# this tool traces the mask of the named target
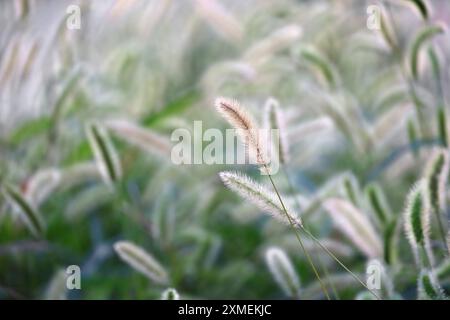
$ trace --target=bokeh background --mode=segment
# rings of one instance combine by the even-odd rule
[[[434,148],[446,143],[439,131],[438,110],[447,110],[449,98],[449,35],[445,32],[429,40],[420,49],[417,78],[411,75],[411,47],[421,29],[439,23],[446,26],[450,23],[450,6],[447,0],[429,1],[432,10],[426,20],[410,1],[369,1],[353,0],[331,1],[236,1],[232,0],[84,1],[0,1],[0,181],[15,186],[24,196],[40,198],[34,202],[47,227],[43,236],[34,238],[5,194],[0,197],[0,299],[68,298],[73,299],[158,299],[168,286],[176,288],[182,298],[235,299],[290,299],[278,286],[266,264],[265,250],[273,245],[285,251],[300,279],[301,299],[325,298],[291,231],[224,187],[217,173],[223,170],[239,170],[263,183],[268,183],[253,166],[213,165],[174,165],[170,159],[171,133],[178,128],[192,129],[194,120],[202,120],[205,128],[229,128],[213,108],[216,96],[236,97],[261,121],[266,99],[276,97],[287,120],[286,133],[290,143],[290,162],[273,178],[286,197],[297,197],[306,209],[309,228],[354,272],[363,278],[369,257],[335,224],[320,202],[330,196],[348,199],[372,222],[383,243],[395,251],[395,259],[376,257],[385,264],[398,297],[416,299],[418,270],[401,225],[406,196],[413,183],[422,176],[425,164]],[[100,122],[121,120],[140,126],[141,140],[136,132],[109,132],[124,174],[113,189],[101,180],[85,130],[85,123],[94,120]],[[170,274],[170,283],[163,287],[139,273],[119,258],[112,246],[119,240],[129,240],[152,254]],[[327,282],[333,283],[341,298],[352,299],[365,290],[306,237],[305,243],[314,260],[328,271]],[[375,184],[385,199],[383,205],[396,222],[394,244],[385,241],[386,230],[379,224],[365,190]],[[369,30],[367,8],[371,5],[382,7],[396,46],[392,47],[382,30]],[[80,265],[82,290],[65,290],[60,272],[70,265]],[[81,28],[72,30],[66,26],[69,5],[79,5]],[[434,244],[438,264],[448,262],[441,243]],[[440,273],[441,286],[449,284],[449,271]],[[432,223],[432,238],[437,240],[436,226]],[[285,172],[294,188],[290,188]]]

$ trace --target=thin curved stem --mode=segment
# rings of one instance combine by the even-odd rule
[[[293,229],[297,239],[314,273],[319,282],[321,287],[324,294],[328,300],[331,300],[327,290],[311,258],[311,257],[304,246],[303,241],[302,241],[297,229],[295,227],[290,216],[288,214],[283,201],[273,180],[272,177],[269,172],[267,165],[264,165],[264,167],[277,196],[282,206],[284,212],[292,228]]]
[[[324,264],[320,256],[318,258],[321,268],[325,274],[325,278],[329,284],[333,293],[333,294],[338,301],[340,298],[338,293],[334,285],[330,280],[330,278],[327,266]],[[298,200],[295,196],[295,189],[292,182],[289,178],[288,171],[287,173],[286,167],[283,166],[282,169],[283,171],[289,186],[290,191],[293,196],[299,213],[302,211],[301,206]],[[305,223],[305,221],[303,218],[303,223]]]
[[[322,245],[320,241],[305,228],[301,225],[302,230],[314,241],[332,258],[342,267],[358,282],[364,287],[372,293],[377,299],[381,300],[381,298],[371,289],[355,274],[349,269],[345,265],[345,264],[340,261],[330,250],[323,245]]]

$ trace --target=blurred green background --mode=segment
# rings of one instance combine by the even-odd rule
[[[89,121],[123,120],[131,122],[171,147],[170,135],[176,128],[192,129],[194,120],[202,120],[205,128],[229,128],[213,109],[216,96],[236,97],[261,121],[265,100],[275,96],[286,116],[291,158],[285,169],[297,194],[307,205],[325,196],[347,197],[345,181],[355,185],[357,207],[370,218],[382,239],[385,230],[378,226],[364,189],[375,182],[385,195],[389,210],[398,220],[395,262],[385,261],[397,293],[408,299],[416,298],[417,270],[400,222],[407,192],[420,176],[432,149],[443,143],[436,114],[449,106],[449,40],[447,32],[432,39],[421,48],[418,78],[412,77],[409,68],[411,46],[420,29],[438,22],[447,25],[450,20],[450,4],[446,1],[430,1],[433,10],[425,20],[415,6],[395,1],[268,1],[174,1],[77,1],[0,1],[0,179],[24,192],[41,193],[38,207],[47,227],[43,237],[33,238],[6,196],[0,196],[0,299],[56,298],[53,291],[60,270],[72,264],[81,266],[81,290],[59,290],[57,296],[73,299],[158,299],[164,289],[122,262],[112,248],[118,240],[129,240],[147,250],[165,267],[170,277],[170,286],[177,289],[182,298],[233,299],[289,299],[277,285],[265,263],[264,252],[269,246],[278,246],[288,254],[301,281],[301,299],[323,298],[321,291],[295,239],[294,234],[224,187],[216,174],[223,170],[239,170],[265,183],[253,166],[207,165],[174,165],[165,149],[149,141],[137,145],[124,135],[110,134],[124,173],[113,189],[100,179],[84,126]],[[308,216],[310,230],[329,245],[351,270],[363,277],[368,259],[336,226],[319,203]],[[316,262],[324,265],[341,298],[352,299],[364,289],[306,238],[306,246]],[[397,45],[393,48],[380,30],[369,30],[367,9],[370,4],[385,8]],[[80,7],[80,30],[67,28],[67,8],[72,4]],[[273,178],[287,198],[294,195],[282,170]],[[442,248],[435,246],[439,263],[446,261]],[[448,273],[440,279],[444,287],[450,279]],[[429,56],[435,52],[438,67]]]

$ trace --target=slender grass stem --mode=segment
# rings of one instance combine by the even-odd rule
[[[311,257],[304,246],[303,241],[302,241],[297,229],[295,228],[290,216],[288,214],[283,201],[271,175],[270,175],[268,167],[264,163],[264,167],[276,194],[282,206],[284,212],[292,228],[293,229],[297,239],[313,271],[320,284],[322,290],[324,294],[328,300],[332,300],[331,299],[326,288],[311,258]]]
[[[340,299],[339,295],[332,281],[330,280],[328,268],[326,266],[320,256],[318,256],[318,260],[323,271],[325,275],[325,279],[326,279],[330,286],[334,296],[338,300]],[[301,206],[298,200],[295,196],[295,189],[293,184],[289,176],[285,166],[281,166],[286,179],[287,180],[290,192],[294,197],[295,203],[297,207],[299,213],[302,211]],[[305,221],[303,218],[303,223],[305,223]]]
[[[340,296],[333,281],[331,281],[331,279],[329,271],[323,260],[319,255],[318,258],[318,259],[320,266],[322,269],[325,275],[325,278],[329,285],[334,296],[335,296],[336,300],[340,300]]]
[[[291,226],[292,227],[299,242],[317,278],[318,279],[322,289],[328,300],[330,300],[329,295],[324,285],[310,256],[307,252],[305,248],[298,232],[295,228],[288,214],[283,201],[270,173],[266,165],[264,165],[265,169],[278,198],[287,217]],[[300,225],[301,230],[302,230],[334,260],[350,274],[353,278],[374,295],[376,299],[381,300],[377,293],[371,289],[355,274],[342,262],[327,248],[313,235],[302,225]]]
[[[408,92],[411,97],[413,101],[418,121],[419,129],[421,136],[423,137],[427,130],[424,123],[425,121],[423,111],[423,104],[419,103],[420,101],[417,95],[414,82],[408,75],[404,65],[402,62],[402,50],[398,44],[393,48],[394,57],[398,60],[398,64],[400,72],[402,78],[407,84]],[[396,23],[389,3],[384,3],[387,9],[387,13],[392,23],[392,31],[396,39],[398,39],[398,35],[397,30]]]
[[[315,242],[332,258],[343,268],[358,282],[364,287],[372,293],[377,299],[381,300],[381,298],[371,289],[355,274],[343,263],[327,248],[323,245],[322,245],[320,241],[305,228],[302,225],[302,230]]]
[[[342,267],[358,282],[364,287],[372,293],[377,299],[381,300],[381,298],[372,290],[367,287],[367,285],[342,262],[327,248],[323,245],[322,244],[319,239],[318,239],[313,235],[303,226],[301,226],[301,228],[318,246],[322,249],[334,260]],[[270,175],[269,176],[269,177],[277,193],[278,195],[278,193],[275,187],[272,179]],[[335,289],[332,290],[335,291]],[[336,291],[335,294],[336,296]]]

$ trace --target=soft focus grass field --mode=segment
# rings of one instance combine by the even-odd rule
[[[227,189],[217,175],[223,170],[238,170],[270,188],[270,183],[255,166],[221,165],[173,165],[170,155],[172,132],[178,128],[192,129],[195,121],[203,121],[204,128],[230,128],[213,107],[217,96],[236,98],[262,124],[267,98],[275,97],[287,122],[282,129],[289,142],[289,162],[272,178],[288,203],[297,198],[303,207],[297,214],[306,221],[308,229],[356,275],[364,280],[368,262],[376,260],[383,266],[380,295],[384,299],[444,298],[444,291],[449,292],[450,268],[449,252],[439,230],[438,216],[447,238],[449,216],[447,182],[448,171],[447,128],[450,100],[449,3],[437,0],[427,2],[403,0],[369,1],[227,1],[49,1],[18,0],[0,2],[0,298],[136,299],[159,299],[164,290],[173,286],[183,298],[284,299],[293,298],[282,284],[292,281],[292,272],[283,273],[287,265],[299,280],[297,299],[325,299],[322,290],[291,229],[266,215],[258,207]],[[303,233],[302,238],[333,299],[371,298],[371,294]],[[122,173],[108,185],[100,173],[93,145],[84,128],[94,122],[105,128]],[[162,284],[123,261],[114,249],[115,242],[127,240],[146,250],[164,269],[168,279]],[[81,267],[81,290],[66,290],[63,270],[71,264]],[[39,235],[26,222],[24,203],[41,216],[46,229]],[[68,5],[75,4],[81,8],[81,29],[72,31],[66,27]],[[380,30],[369,30],[367,6],[375,4],[380,11]],[[275,246],[287,255],[288,260],[272,268],[267,249]],[[405,209],[410,188],[423,177],[424,185],[418,195],[410,194],[410,208]],[[110,123],[135,124],[127,131],[116,129]],[[368,240],[368,228],[375,233],[375,244]],[[11,197],[11,187],[25,203]],[[408,240],[403,225],[412,225]]]

